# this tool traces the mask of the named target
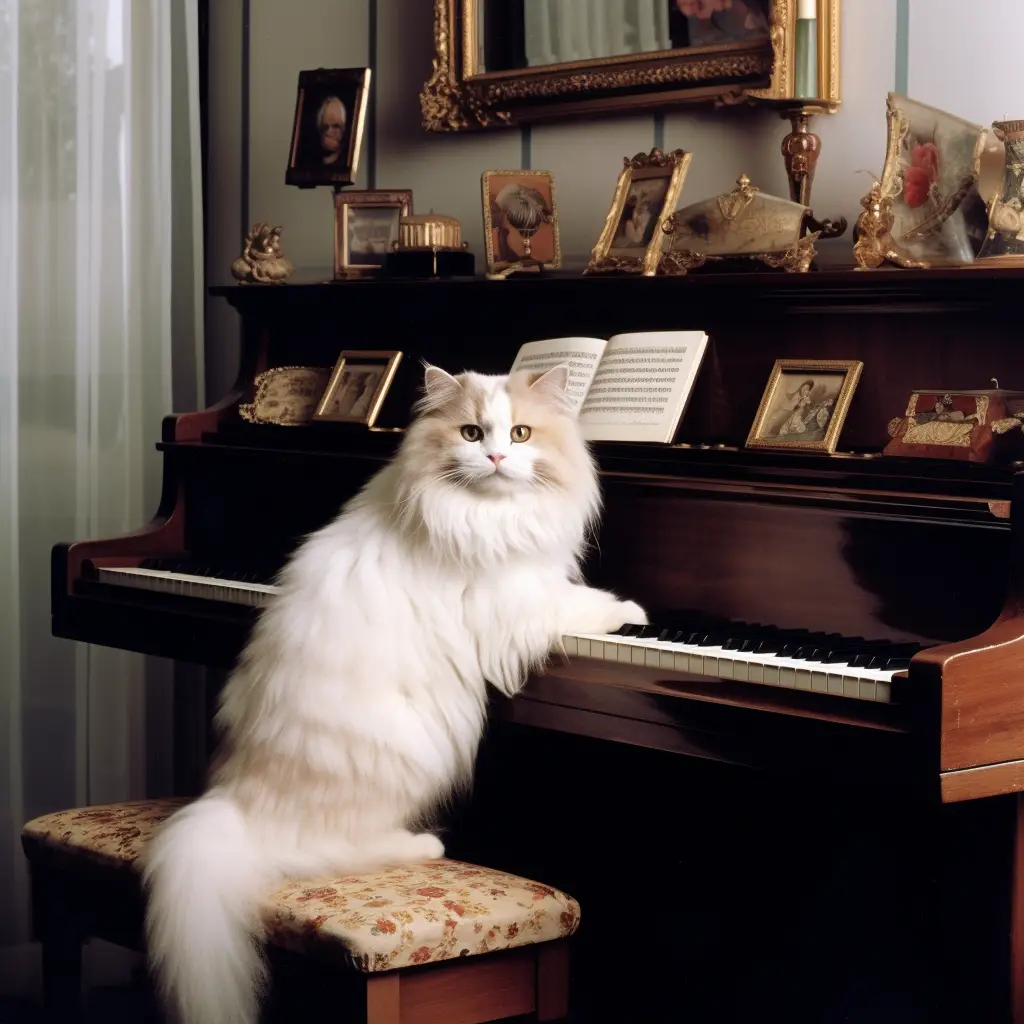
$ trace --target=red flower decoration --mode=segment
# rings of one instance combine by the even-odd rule
[[[446,900],[443,905],[449,910],[461,917],[465,914],[465,909],[463,905],[459,904],[452,900]]]
[[[928,171],[924,168],[915,166],[904,169],[903,173],[904,189],[904,199],[909,207],[916,208],[922,205],[927,199],[931,182]]]
[[[431,955],[430,947],[422,946],[417,949],[410,954],[410,961],[413,963],[423,963],[429,960]]]
[[[376,926],[379,931],[383,933],[394,933],[396,930],[396,924],[390,920],[381,918],[383,919],[377,919]]]
[[[935,143],[928,142],[915,145],[912,156],[912,164],[916,167],[921,167],[927,171],[931,182],[937,181],[939,174],[939,152]]]
[[[426,887],[417,890],[417,893],[422,896],[433,898],[439,898],[445,896],[447,891],[448,890],[436,887]]]
[[[517,923],[511,923],[507,928],[507,937],[510,939],[515,937],[518,933],[519,929]]]

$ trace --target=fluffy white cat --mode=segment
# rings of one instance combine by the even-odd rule
[[[335,520],[303,541],[280,576],[281,594],[266,607],[222,695],[217,721],[223,736],[206,794],[173,816],[156,835],[144,860],[149,958],[164,997],[184,1024],[251,1024],[257,1017],[264,973],[258,917],[259,897],[283,877],[345,872],[442,857],[443,845],[432,833],[412,830],[453,787],[469,779],[484,723],[487,681],[509,696],[518,692],[530,670],[543,664],[565,632],[609,632],[626,622],[647,622],[641,607],[580,582],[579,560],[601,503],[594,465],[565,399],[568,369],[561,365],[542,375],[488,376],[426,368],[424,394],[396,457],[367,483]]]

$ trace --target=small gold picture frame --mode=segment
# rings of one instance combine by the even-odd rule
[[[486,170],[481,177],[486,262],[488,273],[499,274],[512,269],[523,270],[558,269],[561,265],[561,256],[554,176],[550,171],[521,169],[517,170]]]
[[[374,425],[402,357],[401,351],[355,350],[344,350],[340,354],[314,416],[317,421],[360,423],[370,427]]]
[[[335,215],[334,228],[334,279],[375,275],[381,271],[393,243],[399,239],[399,221],[413,212],[413,195],[411,190],[350,190],[334,192]]]
[[[652,276],[656,274],[661,255],[669,242],[661,226],[676,210],[693,154],[680,150],[664,153],[655,147],[647,154],[641,153],[631,158],[625,158],[605,224],[585,273],[610,272],[632,272]]]
[[[775,363],[746,442],[746,447],[783,451],[792,450],[833,454],[855,389],[863,367],[862,362],[853,360],[778,359]]]

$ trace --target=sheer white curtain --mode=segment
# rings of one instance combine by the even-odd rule
[[[130,654],[56,639],[50,635],[49,551],[56,542],[122,534],[141,526],[157,508],[161,459],[154,448],[163,414],[194,406],[199,386],[201,263],[196,253],[200,199],[195,0],[0,0],[0,731],[0,944],[27,940],[25,877],[18,835],[23,820],[52,809],[142,795],[153,782],[152,749],[147,757],[146,736],[154,736],[152,703],[169,701],[170,666]],[[196,245],[171,244],[177,231]]]

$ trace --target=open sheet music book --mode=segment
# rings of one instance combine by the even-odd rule
[[[570,365],[569,400],[578,415],[584,438],[591,441],[603,440],[671,443],[685,408],[706,347],[707,335],[700,331],[658,331],[615,335],[607,341],[580,336],[527,342],[520,348],[510,372],[546,370],[562,362]]]

